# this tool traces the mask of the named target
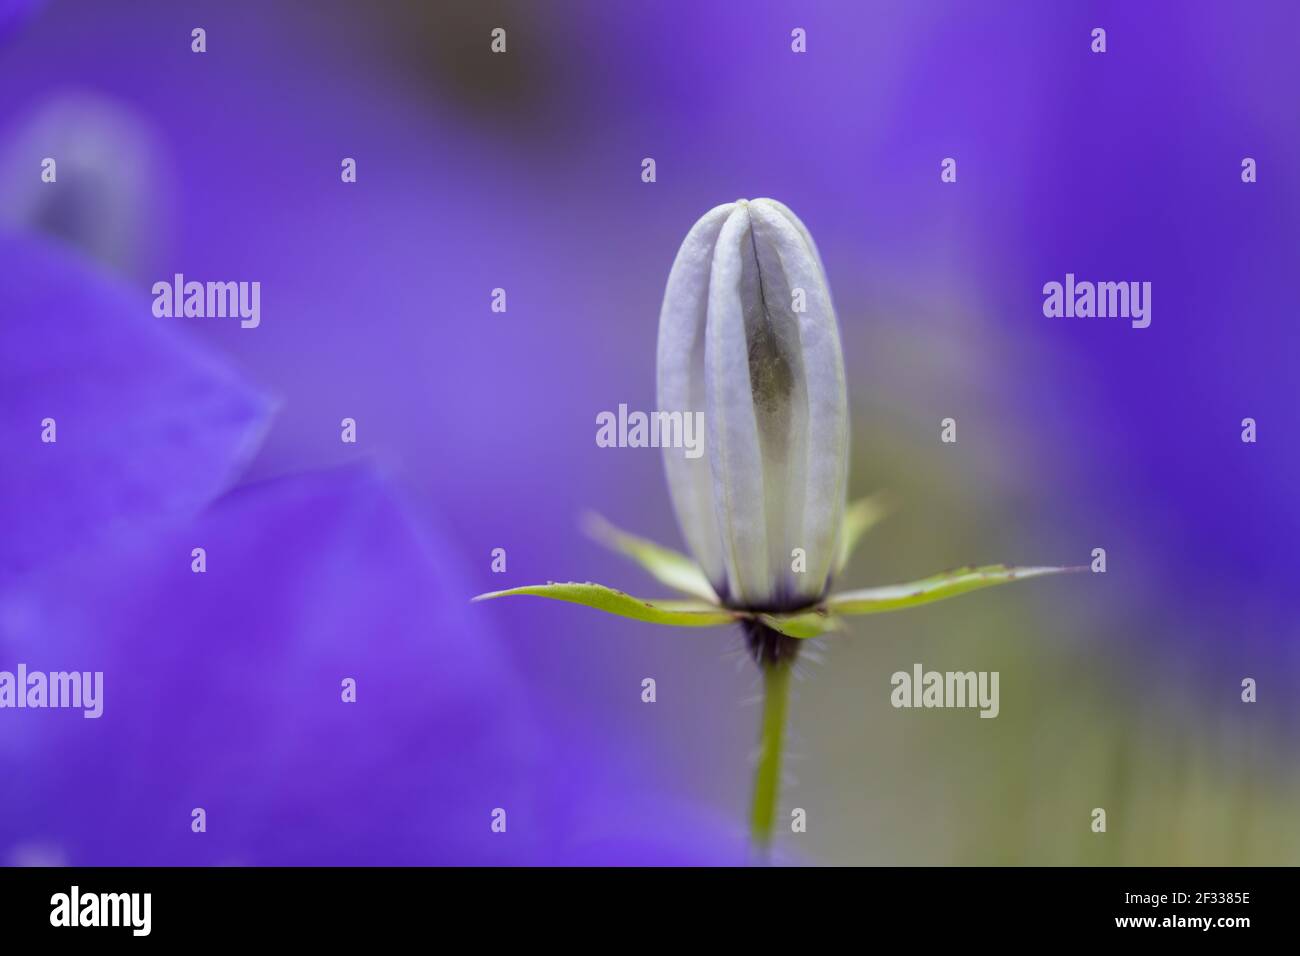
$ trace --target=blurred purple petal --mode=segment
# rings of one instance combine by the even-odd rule
[[[28,596],[28,614],[17,616],[0,606],[0,669],[104,671],[104,716],[89,721],[78,711],[6,711],[9,730],[0,741],[0,776],[11,783],[0,796],[0,861],[84,864],[422,864],[434,863],[712,864],[744,862],[740,835],[689,807],[656,800],[641,782],[606,780],[600,746],[582,744],[572,764],[555,763],[527,692],[492,634],[466,601],[459,564],[442,541],[416,532],[402,508],[370,470],[349,469],[281,479],[238,490],[216,503],[187,529],[122,552],[106,567],[93,562],[66,568],[57,589]],[[191,571],[190,547],[206,548],[207,572]],[[200,806],[207,814],[207,833],[190,831],[191,811]],[[357,681],[357,702],[343,702],[340,683],[347,676]],[[506,809],[507,832],[492,833],[491,813]]]
[[[566,865],[597,866],[741,866],[751,861],[744,827],[737,821],[726,821],[691,804],[645,792],[645,785],[623,782],[614,786],[592,786],[575,805],[573,816],[562,824],[567,839],[558,859]]]
[[[269,402],[243,382],[225,363],[189,344],[169,321],[152,317],[149,299],[97,272],[69,253],[47,243],[0,237],[0,258],[9,280],[0,291],[0,397],[0,445],[6,449],[5,467],[0,470],[0,516],[7,532],[0,541],[0,575],[27,570],[54,554],[87,544],[97,532],[138,529],[190,514],[228,486],[256,450],[269,420]],[[55,420],[57,442],[42,443],[42,420]]]
[[[56,591],[38,596],[27,625],[0,628],[0,669],[104,671],[104,713],[99,719],[84,719],[80,711],[5,711],[7,729],[0,743],[0,859],[33,846],[73,864],[398,864],[537,860],[537,774],[538,742],[523,688],[465,600],[457,563],[444,546],[421,539],[382,483],[367,471],[353,469],[278,480],[233,492],[187,529],[120,553],[110,564],[70,568]],[[508,833],[491,833],[491,812],[499,806],[508,812]],[[207,549],[207,573],[191,571],[191,547]],[[348,676],[357,682],[357,702],[343,703],[340,684]],[[207,833],[190,832],[191,811],[206,809]]]

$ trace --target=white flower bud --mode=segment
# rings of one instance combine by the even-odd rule
[[[686,541],[723,602],[734,607],[782,610],[805,606],[824,596],[834,568],[845,501],[848,457],[848,415],[844,367],[835,315],[821,260],[806,228],[787,207],[769,198],[727,204],[710,210],[692,228],[680,248],[668,280],[659,326],[657,400],[660,411],[704,412],[706,427],[705,455],[691,460],[678,449],[664,449],[671,498]],[[792,553],[796,547],[806,552],[806,572],[793,570]]]

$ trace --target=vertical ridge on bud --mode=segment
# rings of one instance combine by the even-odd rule
[[[722,536],[728,593],[742,606],[757,606],[772,598],[767,516],[769,481],[777,476],[765,468],[760,431],[760,406],[774,412],[786,405],[777,385],[789,378],[779,370],[780,356],[769,334],[747,204],[738,204],[722,228],[713,257],[706,324],[705,373],[707,457],[712,468],[715,513]],[[759,372],[758,382],[765,390],[756,403],[751,358]]]
[[[679,250],[669,276],[660,318],[657,354],[657,406],[664,411],[705,412],[704,381],[705,333],[711,264],[718,234],[735,204],[731,202],[711,209],[692,227]],[[666,448],[664,460],[671,500],[686,542],[720,599],[727,600],[725,567],[721,555],[722,541],[714,513],[712,473],[707,456],[691,459]]]
[[[847,387],[837,322],[824,269],[810,234],[789,209],[771,200],[757,200],[750,205],[765,241],[758,244],[760,249],[770,249],[780,264],[779,273],[784,279],[784,318],[797,333],[797,348],[804,372],[798,397],[800,424],[805,441],[792,453],[798,460],[792,464],[792,495],[788,503],[790,523],[785,530],[794,547],[802,541],[809,559],[806,575],[792,574],[787,547],[783,569],[792,594],[802,599],[821,598],[834,571],[847,490],[848,456],[848,420]],[[790,310],[790,289],[804,289],[806,310],[799,314]]]
[[[838,332],[824,271],[810,234],[788,208],[771,200],[762,199],[717,206],[696,223],[683,244],[670,275],[661,317],[658,356],[658,397],[660,410],[705,412],[707,453],[693,462],[667,451],[666,467],[675,510],[687,541],[722,599],[733,606],[775,609],[811,604],[826,591],[833,568],[844,505],[847,470],[847,398]],[[791,555],[796,547],[807,553],[806,572],[793,571]],[[802,310],[793,307],[795,290],[801,290]]]

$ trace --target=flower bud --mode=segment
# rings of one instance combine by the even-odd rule
[[[724,604],[739,608],[786,610],[813,604],[826,593],[835,565],[847,483],[848,419],[844,366],[834,310],[820,257],[806,228],[787,207],[769,198],[718,205],[692,227],[679,251],[669,277],[660,318],[657,363],[657,403],[661,412],[703,412],[706,424],[705,455],[690,460],[677,449],[664,449],[671,498],[686,541]]]

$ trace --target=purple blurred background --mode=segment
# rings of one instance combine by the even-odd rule
[[[796,210],[818,241],[840,314],[853,416],[852,495],[888,488],[901,504],[846,570],[845,586],[902,581],[967,562],[1082,563],[1104,546],[1109,572],[993,590],[929,608],[855,621],[808,665],[793,708],[796,759],[781,809],[806,808],[810,827],[778,842],[787,857],[814,863],[1294,863],[1300,860],[1297,553],[1300,191],[1300,8],[1291,3],[663,3],[51,2],[0,20],[0,316],[1,668],[103,669],[106,714],[0,711],[0,863],[738,862],[757,721],[755,673],[734,633],[660,629],[543,601],[468,605],[476,592],[549,580],[594,580],[650,596],[656,589],[579,533],[583,510],[680,547],[657,451],[596,447],[597,412],[653,406],[657,309],[677,244],[704,210],[737,197],[774,196]],[[891,709],[889,673],[925,666],[1002,671],[1001,717]],[[262,323],[151,317],[150,286],[173,275],[262,282]],[[1043,317],[1041,287],[1070,271],[1082,279],[1151,281],[1153,323]],[[58,446],[38,443],[44,408],[58,408]],[[190,574],[190,548],[208,547],[210,572]],[[40,182],[42,157],[59,157],[59,183]],[[358,703],[339,703],[341,677],[358,679]],[[958,444],[938,442],[943,417],[958,418]],[[1095,806],[1111,817],[1104,838],[1087,830]],[[208,809],[208,833],[190,832],[191,807]],[[341,158],[357,158],[358,182],[340,183]],[[358,443],[339,442],[341,418],[358,421]],[[1259,703],[1240,702],[1242,678],[1258,680]],[[1245,416],[1258,420],[1258,443],[1239,441]],[[495,807],[509,812],[507,834],[488,830]],[[496,26],[508,30],[507,54],[488,50]],[[957,159],[958,182],[940,183],[943,158]],[[644,676],[657,679],[658,703],[640,701]],[[508,312],[490,311],[492,288],[507,289]],[[807,30],[807,54],[790,51],[792,28]],[[202,26],[209,50],[191,53],[190,29]],[[490,572],[496,547],[508,551],[508,573]],[[1258,161],[1258,183],[1240,180],[1246,156]],[[657,182],[641,182],[642,158],[656,159]]]

